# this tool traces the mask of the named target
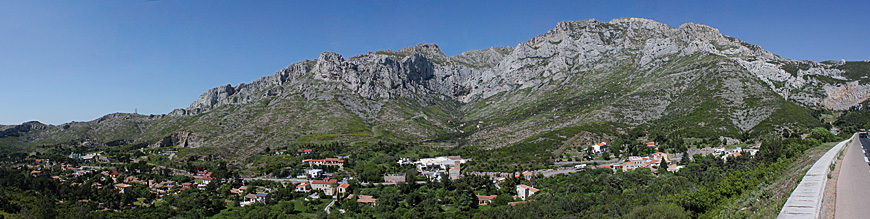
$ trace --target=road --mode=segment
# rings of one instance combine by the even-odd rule
[[[327,214],[331,214],[330,209],[334,204],[337,201],[335,200],[331,200],[333,201],[329,203],[328,206],[327,205],[325,209],[324,209]]]
[[[848,146],[840,168],[839,176],[837,181],[836,204],[835,218],[842,218],[846,219],[857,218],[867,218],[870,214],[870,207],[867,206],[870,204],[870,165],[867,161],[868,154],[864,151],[870,152],[870,139],[866,138],[855,138],[852,143]]]

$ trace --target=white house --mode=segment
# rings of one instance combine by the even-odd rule
[[[322,176],[323,172],[323,170],[321,169],[309,169],[311,170],[307,170],[307,173],[310,178],[318,178]]]
[[[595,153],[600,153],[605,150],[607,149],[608,143],[606,142],[601,142],[601,143],[591,146],[592,148],[592,152]]]
[[[526,198],[534,194],[540,190],[533,187],[526,185],[522,184],[516,186],[517,192],[517,197],[521,198],[522,200],[526,200]]]

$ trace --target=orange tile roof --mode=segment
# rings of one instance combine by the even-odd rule
[[[362,203],[376,203],[377,201],[377,199],[374,199],[373,196],[362,195],[361,194],[357,200],[357,202]]]
[[[310,182],[313,184],[332,184],[337,182],[339,180],[333,179],[327,181],[325,180],[314,180]]]
[[[509,202],[508,204],[512,206],[516,206],[515,205],[524,203],[528,203],[530,201],[518,201],[516,202]]]
[[[492,200],[496,198],[498,196],[496,195],[485,196],[481,195],[476,195],[478,199],[488,200]]]

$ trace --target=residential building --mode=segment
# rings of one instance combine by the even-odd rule
[[[270,201],[271,195],[270,193],[257,193],[256,195],[256,199],[258,202],[267,203]]]
[[[530,196],[540,191],[540,190],[533,187],[526,185],[522,184],[516,186],[517,193],[517,197],[523,200],[525,200]]]
[[[621,167],[623,172],[630,170],[631,170],[635,169],[639,167],[639,165],[634,163],[635,162],[626,162],[621,165]]]
[[[450,169],[448,171],[449,178],[452,180],[456,180],[462,177],[461,176],[461,175],[459,167],[453,166],[455,167],[450,167]]]
[[[528,203],[530,201],[518,201],[514,202],[511,202],[507,203],[511,206],[514,206],[518,204]]]
[[[124,193],[128,188],[132,187],[131,185],[122,183],[119,183],[114,185],[115,188],[120,190],[120,193]]]
[[[384,182],[391,183],[397,183],[406,182],[406,175],[405,173],[401,173],[399,174],[385,174],[384,177]]]
[[[530,181],[534,178],[534,173],[530,171],[524,171],[523,173],[522,171],[522,176],[525,180]]]
[[[323,192],[327,195],[333,195],[334,193],[334,189],[332,185],[332,184],[337,183],[338,180],[334,179],[328,179],[326,180],[314,180],[310,181],[311,183],[311,188],[314,190],[319,190]]]
[[[493,202],[492,201],[498,196],[496,195],[484,196],[480,195],[476,195],[479,203],[477,204],[482,206],[485,205],[486,205]]]
[[[653,153],[650,158],[653,160],[668,162],[670,162],[670,159],[669,154],[661,152],[655,152],[657,153]]]
[[[302,192],[307,193],[311,191],[312,189],[312,188],[309,182],[303,182],[296,186],[296,187],[294,191],[298,192]]]
[[[629,162],[631,162],[635,164],[635,165],[639,165],[643,163],[647,163],[649,160],[649,158],[648,157],[630,156],[629,158]]]
[[[591,146],[593,154],[594,153],[600,153],[607,149],[608,143],[606,142],[601,142],[601,143]]]
[[[256,202],[257,200],[257,195],[255,194],[248,194],[244,196],[243,201],[240,202],[240,206],[244,206],[252,204]]]
[[[374,199],[373,196],[364,195],[360,195],[358,199],[357,200],[358,203],[367,204],[367,205],[376,206],[377,204],[377,199]]]
[[[336,188],[336,192],[339,194],[343,194],[347,193],[349,188],[350,184],[346,183],[342,183]]]
[[[313,178],[320,178],[322,176],[323,172],[323,170],[321,169],[309,169],[311,170],[307,170],[308,177]]]
[[[313,151],[313,149],[298,149],[297,152],[297,156],[311,154]]]
[[[206,184],[206,185],[213,181],[215,179],[212,176],[213,172],[208,172],[203,176],[202,180],[202,184]]]
[[[344,160],[336,158],[328,158],[324,159],[307,159],[303,160],[303,163],[308,163],[311,167],[316,166],[336,166],[343,167],[344,163]]]

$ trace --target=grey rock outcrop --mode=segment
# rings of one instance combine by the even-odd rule
[[[227,104],[246,104],[288,91],[277,87],[298,86],[291,89],[312,90],[310,79],[340,83],[343,87],[369,99],[388,98],[411,98],[423,103],[430,102],[434,99],[450,99],[465,103],[488,98],[496,94],[530,88],[538,89],[547,84],[562,83],[575,77],[577,72],[593,71],[613,68],[616,63],[628,61],[642,71],[635,74],[649,74],[660,69],[675,59],[701,54],[720,56],[729,60],[763,82],[779,95],[807,106],[841,109],[854,105],[870,96],[864,92],[866,86],[854,83],[846,85],[829,84],[806,75],[815,75],[844,80],[843,71],[834,68],[836,64],[787,60],[761,48],[721,34],[717,29],[704,25],[689,23],[674,28],[652,20],[637,18],[624,18],[605,22],[590,20],[574,22],[560,22],[553,30],[513,47],[501,47],[471,51],[452,57],[446,57],[437,45],[423,44],[395,51],[389,50],[359,55],[347,60],[337,53],[323,52],[317,60],[300,62],[248,84],[219,86],[204,93],[188,109],[174,111],[170,115],[195,115]],[[655,100],[645,100],[650,106],[648,112],[628,112],[638,123],[660,118],[672,100]],[[793,74],[783,70],[785,65],[812,65]],[[306,97],[330,98],[307,92]],[[762,112],[747,111],[740,114],[750,115]],[[740,126],[746,128],[757,122],[751,122]]]

